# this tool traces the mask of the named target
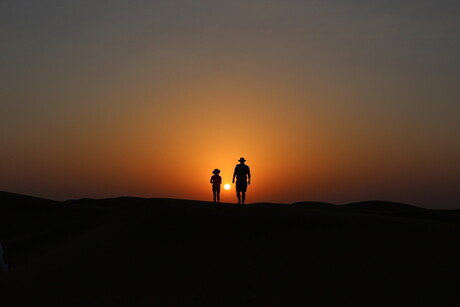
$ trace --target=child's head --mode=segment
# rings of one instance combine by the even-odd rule
[[[219,169],[214,169],[214,171],[212,173],[216,175],[217,175],[221,172],[220,171]]]

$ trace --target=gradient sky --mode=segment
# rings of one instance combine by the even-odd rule
[[[0,190],[58,199],[119,196],[166,197],[212,200],[210,179],[213,168],[220,168],[224,183],[230,182],[234,166],[243,155],[252,171],[252,183],[248,191],[248,202],[291,202],[309,200],[342,203],[373,199],[399,201],[430,208],[460,208],[460,2],[456,0],[306,1],[295,0],[231,1],[204,0],[186,1],[125,1],[1,0],[0,5],[0,137]],[[235,201],[234,190],[221,192],[222,201]]]

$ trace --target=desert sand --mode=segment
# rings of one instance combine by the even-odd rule
[[[0,273],[1,306],[97,306],[188,305],[233,306],[255,305],[272,306],[300,305],[307,306],[453,306],[460,302],[460,210],[431,210],[392,202],[372,201],[341,205],[313,202],[289,204],[252,204],[241,207],[231,204],[215,205],[209,202],[172,199],[148,199],[129,197],[110,199],[86,199],[58,202],[0,191],[0,239],[5,251],[5,261],[9,266],[8,273]]]

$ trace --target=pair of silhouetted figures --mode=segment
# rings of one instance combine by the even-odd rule
[[[232,183],[235,183],[235,177],[236,179],[236,185],[235,185],[238,202],[238,204],[244,204],[245,202],[247,187],[250,183],[251,179],[250,168],[245,164],[246,160],[242,157],[238,161],[241,163],[236,165],[233,174]],[[218,169],[214,169],[213,174],[214,174],[211,178],[210,183],[212,184],[213,198],[213,203],[220,202],[220,188],[222,181],[220,174],[219,176],[220,170]]]
[[[8,266],[4,261],[3,253],[4,255],[4,253],[2,244],[0,242],[0,268],[2,272],[7,272],[8,270]]]

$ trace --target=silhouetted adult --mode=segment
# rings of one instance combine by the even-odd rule
[[[7,272],[8,270],[8,265],[4,262],[3,253],[4,255],[3,248],[3,247],[1,243],[0,244],[0,268],[2,272]]]
[[[235,176],[237,180],[236,183],[236,191],[238,200],[238,204],[243,204],[244,206],[247,187],[249,183],[250,185],[251,176],[250,172],[250,168],[245,163],[246,160],[242,157],[237,161],[241,162],[235,166],[235,168],[233,176],[232,183],[235,183]]]

